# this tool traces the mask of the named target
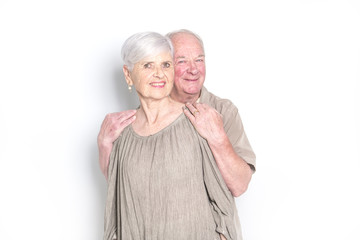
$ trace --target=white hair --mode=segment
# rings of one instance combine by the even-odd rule
[[[173,58],[173,46],[169,37],[160,34],[155,32],[141,32],[133,35],[128,38],[124,43],[122,47],[121,54],[124,63],[128,68],[131,72],[136,63],[145,58],[151,56],[155,56],[163,52],[169,52]]]
[[[205,52],[204,47],[203,41],[202,41],[201,37],[197,34],[189,30],[185,29],[180,29],[178,30],[177,30],[167,33],[166,36],[171,39],[178,34],[185,33],[193,36],[197,39],[201,46],[203,51]]]

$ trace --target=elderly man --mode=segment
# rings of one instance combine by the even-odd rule
[[[187,30],[180,30],[167,34],[174,46],[174,58],[175,70],[174,87],[170,96],[175,100],[184,103],[188,107],[184,109],[184,113],[190,120],[201,136],[207,140],[221,174],[232,195],[236,197],[245,192],[251,179],[252,175],[255,170],[255,156],[244,131],[242,123],[236,107],[228,100],[220,98],[210,93],[203,86],[206,74],[204,49],[202,41],[199,36]],[[135,120],[135,110],[124,111],[124,112],[108,114],[103,121],[100,132],[98,136],[99,160],[102,172],[107,178],[107,170],[113,142],[117,139],[123,129]]]

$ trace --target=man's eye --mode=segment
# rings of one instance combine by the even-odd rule
[[[185,60],[180,60],[176,62],[178,63],[176,64],[182,64],[186,62]]]
[[[203,62],[205,60],[201,59],[197,59],[196,62]]]

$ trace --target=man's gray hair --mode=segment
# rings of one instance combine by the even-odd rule
[[[171,39],[176,35],[179,34],[184,33],[189,34],[195,37],[199,42],[204,52],[205,52],[204,45],[202,40],[200,36],[197,34],[189,30],[185,29],[180,29],[178,30],[177,30],[167,33],[166,36]]]
[[[160,34],[155,32],[141,32],[133,35],[128,38],[124,43],[122,47],[121,54],[124,63],[128,68],[131,72],[136,63],[145,58],[151,56],[155,56],[163,52],[169,52],[173,58],[173,46],[169,37]]]

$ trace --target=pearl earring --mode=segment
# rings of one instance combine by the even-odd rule
[[[128,85],[128,89],[130,93],[132,89],[131,85]]]

